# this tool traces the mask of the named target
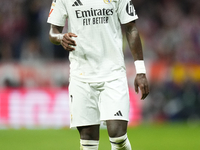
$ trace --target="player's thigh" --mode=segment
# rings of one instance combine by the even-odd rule
[[[80,138],[84,140],[99,140],[99,129],[100,125],[93,125],[89,126],[85,126],[77,127],[78,130],[80,135]]]
[[[71,78],[69,88],[70,106],[70,127],[84,126],[95,125],[100,124],[100,115],[98,107],[98,97],[95,92],[95,91],[92,90],[88,83],[83,82],[72,79]]]
[[[122,78],[121,78],[111,81],[105,82],[104,89],[101,94],[100,107],[101,116],[101,120],[105,121],[106,120],[124,120],[128,121],[129,119],[129,112],[130,106],[129,97],[129,93],[127,81],[126,77]]]
[[[119,137],[125,135],[127,133],[127,129],[128,121],[122,120],[107,120],[106,123],[109,136],[110,137]]]

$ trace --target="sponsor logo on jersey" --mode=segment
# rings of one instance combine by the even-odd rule
[[[108,9],[104,8],[100,9],[96,9],[90,8],[92,9],[84,10],[75,10],[76,17],[79,19],[82,19],[83,25],[84,26],[88,25],[103,24],[107,24],[109,19],[109,16],[113,15],[114,11],[113,9]]]
[[[76,0],[72,5],[73,6],[79,6],[83,5],[81,1],[80,0]]]
[[[108,4],[112,2],[112,0],[103,0],[104,2],[104,3]]]
[[[104,9],[106,8],[100,9],[95,9],[91,8],[90,10],[83,10],[85,11],[78,10],[74,11],[76,12],[76,17],[79,18],[91,17],[96,16],[106,16],[113,15],[113,9]]]
[[[131,0],[127,3],[126,10],[127,14],[129,14],[131,16],[135,16],[135,14],[136,16],[135,11],[132,1]]]

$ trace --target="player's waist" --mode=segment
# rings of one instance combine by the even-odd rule
[[[116,70],[111,72],[97,73],[91,73],[87,74],[83,72],[83,73],[78,72],[80,71],[70,71],[70,78],[73,78],[80,81],[85,82],[100,82],[109,81],[119,78],[124,77],[126,76],[126,72],[125,69],[119,69],[121,70]]]

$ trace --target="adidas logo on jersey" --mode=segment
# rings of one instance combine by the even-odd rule
[[[114,116],[123,116],[121,112],[122,111],[118,111],[115,115],[114,113]]]
[[[83,5],[81,1],[80,0],[76,0],[72,6],[79,6]]]

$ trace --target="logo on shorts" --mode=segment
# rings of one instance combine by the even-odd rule
[[[73,102],[73,96],[71,94],[70,97],[71,102]]]
[[[112,0],[104,0],[104,3],[108,4],[112,2]]]
[[[123,116],[120,110],[115,114],[113,115],[115,116]]]
[[[70,95],[70,100],[72,104],[73,101],[73,97],[74,96]],[[73,119],[73,115],[71,113],[70,119],[71,117],[71,122]]]
[[[135,16],[136,15],[135,12],[133,4],[131,0],[127,3],[126,10],[126,12],[131,16]]]
[[[73,115],[71,113],[70,119],[71,117],[71,122],[73,119]]]

